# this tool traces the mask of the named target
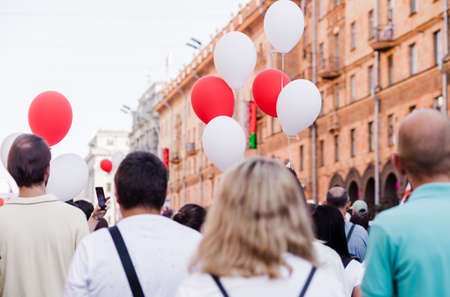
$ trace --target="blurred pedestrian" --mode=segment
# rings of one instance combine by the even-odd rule
[[[392,296],[406,297],[427,297],[450,296],[450,238],[448,230],[450,223],[450,218],[448,214],[450,207],[450,122],[448,118],[438,111],[426,109],[415,111],[404,119],[399,127],[397,153],[393,159],[394,165],[401,174],[407,176],[414,190],[409,199],[404,205],[387,210],[378,215],[371,226],[369,244],[367,255],[367,268],[362,287],[364,297]]]
[[[257,158],[246,161],[223,176],[215,199],[208,215],[203,238],[192,264],[192,268],[195,272],[181,287],[177,296],[215,297],[280,296],[344,296],[342,285],[333,275],[319,265],[314,253],[313,242],[313,234],[309,217],[297,183],[291,173],[278,162],[266,159]]]
[[[345,268],[345,278],[346,296],[351,297],[361,297],[361,292],[360,287],[364,273],[364,269],[361,263],[352,257],[349,252],[347,244],[347,240],[345,234],[345,223],[342,215],[336,208],[329,206],[318,206],[313,215],[314,224],[317,238],[325,242],[325,244],[337,252],[341,258],[343,264]]]
[[[181,224],[191,228],[201,233],[201,229],[206,217],[206,210],[202,207],[196,204],[186,204],[177,212],[173,218],[173,220]]]
[[[348,249],[351,255],[358,257],[360,261],[364,261],[367,246],[368,238],[368,233],[362,226],[358,225],[346,220],[345,220],[345,233],[347,240],[348,245]],[[350,198],[348,192],[344,188],[340,187],[333,187],[328,191],[326,204],[333,207],[337,208],[340,212],[344,218],[347,211],[350,207]]]
[[[34,135],[25,134],[17,137],[10,150],[8,160],[8,171],[16,182],[19,188],[19,197],[9,199],[0,210],[0,296],[7,297],[32,297],[36,296],[57,297],[62,296],[67,272],[74,252],[82,237],[88,233],[88,228],[85,216],[80,210],[60,201],[57,197],[46,193],[46,186],[49,176],[51,153],[47,144],[41,137]]]

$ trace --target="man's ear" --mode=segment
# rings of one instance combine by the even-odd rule
[[[398,171],[401,175],[405,175],[407,174],[406,170],[402,164],[400,157],[398,154],[394,154],[392,158],[393,164]]]
[[[114,195],[117,203],[119,204],[119,195],[118,197],[116,186],[114,186]]]

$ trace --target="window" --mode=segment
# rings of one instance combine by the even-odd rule
[[[303,171],[304,169],[304,147],[302,144],[300,147],[300,171]]]
[[[388,59],[388,81],[389,85],[392,85],[394,82],[394,76],[393,59],[393,55],[389,55],[387,59]]]
[[[335,59],[336,59],[335,63],[336,71],[339,67],[340,49],[339,35],[338,33],[334,35],[335,49]]]
[[[351,49],[355,49],[356,47],[356,25],[354,21],[351,25]]]
[[[355,140],[355,129],[351,129],[350,133],[351,145],[351,157],[355,157],[356,153]]]
[[[369,93],[371,93],[373,89],[374,85],[373,70],[373,65],[372,65],[368,67],[368,81]]]
[[[374,19],[374,15],[373,10],[370,10],[369,13],[368,17],[369,31],[369,39],[371,39],[375,37]]]
[[[413,105],[409,107],[409,113],[411,113],[416,109],[416,105]]]
[[[434,99],[434,109],[435,109],[442,112],[444,111],[444,100],[443,96],[439,96]]]
[[[441,30],[437,31],[433,34],[434,48],[434,54],[435,64],[437,65],[441,63],[443,55],[442,50],[442,45],[441,34]]]
[[[410,13],[411,15],[417,13],[417,0],[410,0]]]
[[[114,140],[112,139],[107,139],[107,145],[109,146],[113,146],[114,144]]]
[[[111,183],[107,183],[106,186],[106,191],[107,193],[111,193],[112,188]]]
[[[388,116],[388,142],[389,146],[395,145],[394,144],[394,117],[392,114]]]
[[[322,139],[319,144],[320,153],[319,158],[319,166],[324,166],[324,142]]]
[[[335,9],[340,3],[340,0],[334,0],[334,5]]]
[[[319,116],[322,116],[324,112],[324,91],[322,91],[320,92],[321,98],[321,104],[322,102],[321,106],[321,110]]]
[[[335,135],[334,138],[335,155],[335,162],[338,162],[339,160],[339,135]]]
[[[321,68],[323,68],[325,63],[324,58],[324,43],[320,43],[319,48],[319,64]]]
[[[392,22],[393,18],[394,5],[393,0],[388,0],[388,22]]]
[[[374,149],[374,124],[373,122],[369,122],[368,126],[369,138],[369,152],[372,152]]]
[[[336,84],[334,90],[334,97],[335,109],[337,110],[339,107],[339,84]]]
[[[410,64],[410,75],[413,75],[417,73],[417,49],[416,44],[413,44],[409,46]]]
[[[351,84],[350,88],[351,92],[351,102],[354,102],[356,99],[356,77],[357,76],[353,75],[351,77]]]
[[[320,0],[319,5],[319,17],[322,18],[323,18],[325,14],[324,1],[326,0]]]
[[[271,135],[275,134],[275,128],[276,122],[275,124],[275,119],[274,117],[270,117],[271,125]]]

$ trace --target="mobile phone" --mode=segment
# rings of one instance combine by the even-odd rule
[[[98,201],[98,205],[100,206],[101,210],[105,210],[106,208],[106,200],[104,192],[103,187],[97,187],[95,188]]]

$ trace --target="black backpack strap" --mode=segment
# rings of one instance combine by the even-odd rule
[[[299,296],[300,297],[304,297],[309,287],[314,275],[316,272],[316,267],[313,266],[305,283]]]
[[[132,292],[134,297],[145,297],[145,296],[140,283],[133,264],[124,241],[119,230],[117,226],[112,227],[108,228],[112,238],[115,246],[118,253]]]
[[[350,239],[355,228],[356,224],[352,224],[351,228],[350,229],[348,234],[347,235],[347,241],[348,243]]]
[[[215,275],[211,275],[211,276],[215,282],[221,292],[224,297],[229,297],[229,296],[224,287],[219,277]]]

